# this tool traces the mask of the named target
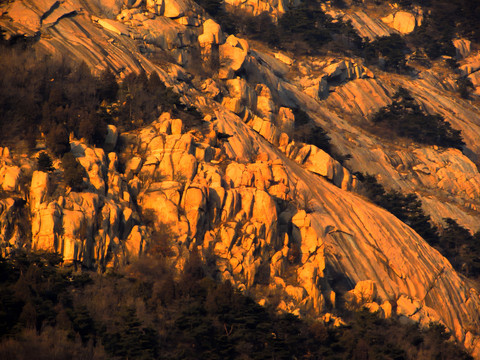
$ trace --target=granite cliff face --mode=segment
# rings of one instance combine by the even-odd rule
[[[457,95],[452,71],[421,70],[415,78],[391,74],[368,68],[361,59],[335,56],[303,57],[277,52],[226,32],[192,0],[101,2],[86,0],[17,0],[0,7],[0,25],[7,39],[19,34],[36,38],[34,47],[38,53],[72,58],[98,71],[110,66],[121,79],[131,72],[157,72],[162,81],[180,94],[183,102],[200,110],[205,116],[201,131],[165,112],[152,124],[122,134],[111,124],[104,148],[91,147],[84,140],[71,138],[72,152],[85,170],[85,191],[55,191],[63,171],[57,161],[53,174],[35,170],[35,156],[27,157],[4,148],[0,150],[2,199],[0,203],[0,236],[3,254],[20,245],[62,253],[66,263],[79,263],[102,271],[131,261],[152,248],[156,236],[168,234],[169,257],[181,269],[189,252],[196,248],[207,262],[213,263],[218,277],[232,282],[240,290],[251,289],[261,304],[271,301],[273,294],[280,295],[279,309],[301,315],[310,314],[339,324],[341,320],[328,314],[342,303],[361,303],[389,318],[393,312],[426,325],[432,320],[444,323],[458,341],[480,358],[480,296],[470,282],[455,272],[449,262],[403,222],[358,194],[361,186],[353,172],[372,173],[386,188],[419,195],[426,213],[439,225],[449,216],[473,232],[480,230],[480,146],[477,141],[480,128],[478,100],[464,100]],[[466,143],[464,151],[382,138],[367,132],[371,115],[392,102],[392,96],[400,86],[409,90],[427,112],[440,114],[461,132]],[[328,8],[336,18],[348,18],[361,37],[372,38],[393,33],[408,33],[421,24],[421,10],[409,13],[396,10],[386,18],[370,16],[360,9],[341,10]],[[352,155],[343,164],[318,147],[295,140],[294,131],[298,107],[328,132],[336,153]],[[283,1],[248,2],[227,2],[248,9],[255,15],[267,10],[277,17],[290,5]],[[476,84],[478,56],[463,42],[457,42],[463,71]],[[206,62],[217,55],[220,65],[209,77],[197,82],[189,73],[189,67],[200,59]],[[32,242],[23,244],[29,232]]]

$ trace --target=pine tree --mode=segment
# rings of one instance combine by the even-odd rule
[[[51,172],[54,170],[52,161],[49,155],[45,152],[41,152],[38,157],[37,160],[37,167],[39,171],[47,172]]]

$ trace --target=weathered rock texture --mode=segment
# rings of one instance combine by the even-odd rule
[[[356,59],[342,58],[297,59],[253,48],[247,40],[225,33],[214,20],[205,19],[198,7],[188,0],[128,2],[123,7],[115,2],[18,0],[8,5],[0,23],[8,36],[42,34],[35,46],[40,53],[71,56],[95,69],[112,67],[120,77],[132,71],[157,72],[162,80],[182,95],[182,100],[206,114],[201,130],[165,113],[149,126],[121,134],[111,126],[104,149],[94,148],[72,138],[72,152],[86,171],[84,192],[76,193],[61,184],[62,167],[49,174],[34,170],[35,160],[1,148],[0,238],[4,254],[17,245],[60,252],[67,261],[103,270],[130,261],[153,248],[159,237],[167,236],[173,264],[180,268],[193,248],[214,264],[219,278],[231,281],[239,289],[266,294],[261,303],[269,302],[268,294],[281,294],[279,309],[297,314],[313,314],[338,325],[342,321],[328,314],[343,296],[346,302],[361,303],[388,316],[394,312],[423,324],[433,321],[443,322],[462,343],[479,357],[480,295],[452,269],[452,265],[408,226],[355,193],[358,183],[353,171],[374,174],[386,188],[417,193],[436,223],[449,216],[473,231],[480,228],[480,175],[477,168],[480,158],[480,114],[476,105],[453,95],[454,81],[424,70],[415,80],[373,72]],[[374,136],[368,130],[370,116],[389,103],[399,85],[409,89],[426,111],[443,115],[455,129],[462,130],[466,145],[464,151],[417,145]],[[294,141],[296,108],[304,110],[314,122],[329,132],[336,155],[352,155],[342,163],[316,146]],[[346,14],[361,36],[371,39],[397,31],[362,12]],[[219,71],[197,85],[181,66],[198,59],[200,53],[206,61],[218,55]],[[246,2],[232,4],[246,8],[252,5],[251,12],[284,11],[285,2]],[[461,64],[465,75],[474,76],[480,68],[478,58],[470,54]],[[149,61],[148,52],[158,52],[171,58],[160,66]],[[399,32],[409,32],[412,24],[401,22]],[[113,152],[119,137],[124,145],[122,152]],[[22,222],[16,215],[19,208],[26,212]],[[460,55],[467,56],[466,47],[458,45]],[[31,238],[20,232],[28,227]]]

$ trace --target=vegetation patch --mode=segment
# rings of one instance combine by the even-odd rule
[[[450,218],[447,218],[443,221],[447,224],[440,232],[440,236],[436,246],[449,261],[456,270],[468,277],[478,279],[480,275],[480,231],[472,235],[469,230],[461,226],[454,220]]]
[[[357,178],[362,182],[362,194],[368,197],[374,203],[390,212],[403,222],[411,227],[423,238],[432,245],[438,243],[438,235],[437,231],[432,225],[430,216],[426,215],[421,207],[422,203],[415,194],[410,194],[404,195],[397,191],[393,191],[387,192],[382,185],[378,182],[374,176],[360,173],[356,173]]]
[[[0,68],[10,70],[0,72],[0,139],[3,144],[16,148],[21,144],[25,144],[24,151],[35,149],[36,141],[44,135],[47,146],[52,153],[59,157],[70,151],[69,134],[73,133],[77,138],[85,138],[88,143],[99,147],[103,146],[107,132],[107,124],[114,124],[122,130],[131,130],[152,122],[163,112],[168,112],[183,119],[186,126],[200,126],[202,115],[194,108],[189,108],[182,103],[178,94],[164,84],[155,72],[148,76],[144,73],[127,75],[122,83],[118,83],[114,74],[109,68],[97,76],[92,73],[85,63],[73,65],[65,60],[58,61],[47,57],[40,59],[35,55],[35,51],[27,45],[5,45],[0,45]]]
[[[329,50],[355,55],[365,58],[369,64],[376,64],[387,71],[399,72],[403,73],[411,70],[406,64],[406,56],[413,48],[433,60],[445,55],[454,57],[456,53],[452,40],[456,37],[464,37],[478,43],[480,39],[480,29],[477,24],[480,16],[480,2],[473,0],[461,0],[453,2],[448,0],[435,1],[427,0],[404,0],[396,2],[403,8],[407,10],[419,4],[424,10],[424,18],[421,26],[416,27],[415,31],[404,38],[397,34],[379,38],[373,41],[364,40],[359,36],[350,23],[332,18],[321,10],[321,4],[326,1],[304,0],[296,6],[290,6],[276,24],[267,12],[254,16],[239,9],[232,8],[227,11],[220,0],[196,0],[222,27],[224,31],[230,34],[240,34],[266,43],[270,46],[302,55],[317,55]],[[333,1],[334,5],[341,8],[345,6],[344,1]]]
[[[381,37],[373,41],[364,43],[361,55],[366,59],[368,63],[375,63],[385,69],[385,70],[397,72],[404,72],[409,69],[406,65],[406,61],[405,57],[410,51],[404,39],[399,34],[391,34],[393,35]]]
[[[480,3],[475,0],[460,0],[456,1],[442,0],[415,0],[406,2],[405,6],[418,5],[424,7],[424,20],[421,26],[417,28],[408,38],[416,48],[423,48],[428,56],[432,59],[436,59],[442,55],[455,56],[455,49],[452,43],[452,39],[456,37],[463,37],[477,43],[480,43],[480,28],[477,21],[480,17]]]
[[[239,293],[228,283],[216,282],[206,274],[204,265],[197,254],[192,253],[180,275],[175,273],[162,258],[143,258],[125,270],[128,276],[117,273],[105,275],[72,272],[71,269],[59,267],[62,258],[55,254],[18,252],[7,259],[0,258],[0,358],[25,360],[30,359],[220,359],[416,359],[446,358],[471,359],[461,348],[446,339],[450,336],[442,325],[434,324],[422,330],[416,323],[403,325],[395,318],[384,320],[366,311],[343,314],[349,323],[345,326],[334,328],[312,319],[301,319],[290,314],[278,314],[273,309],[261,307],[250,298]]]
[[[231,34],[240,34],[256,40],[264,42],[280,49],[294,52],[300,55],[312,55],[321,54],[328,47],[341,49],[348,51],[361,48],[362,40],[349,23],[344,23],[339,20],[335,20],[320,9],[320,3],[314,0],[304,0],[297,6],[289,8],[280,18],[276,24],[267,12],[254,16],[245,11],[238,9],[233,9],[226,11],[224,7],[218,5],[219,0],[196,0],[222,27],[225,32]]]
[[[439,115],[433,115],[425,114],[408,91],[401,87],[393,97],[393,104],[383,108],[373,116],[373,123],[384,130],[389,131],[400,137],[405,137],[422,144],[456,148],[461,150],[465,144],[459,130],[454,130],[449,122]]]
[[[294,110],[295,119],[293,139],[296,141],[305,142],[303,143],[314,145],[321,149],[330,154],[331,152],[331,140],[326,131],[321,127],[314,123],[314,122],[306,112],[298,108]]]
[[[84,186],[83,178],[86,174],[84,167],[82,166],[71,152],[65,154],[62,158],[62,166],[64,170],[64,179],[66,184],[74,191],[79,191],[83,190]]]

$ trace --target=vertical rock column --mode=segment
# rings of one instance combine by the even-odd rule
[[[203,24],[203,34],[199,35],[198,40],[199,44],[201,48],[202,61],[205,63],[209,63],[212,67],[219,63],[219,57],[218,46],[224,43],[224,37],[223,33],[219,24],[212,20],[208,18]]]

